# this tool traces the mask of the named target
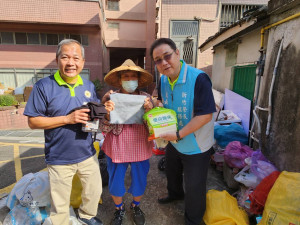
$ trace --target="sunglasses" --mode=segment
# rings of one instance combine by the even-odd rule
[[[172,53],[165,55],[161,58],[159,59],[154,60],[154,62],[156,65],[160,65],[163,61],[163,60],[168,61],[171,59],[172,55],[174,52],[174,50]]]

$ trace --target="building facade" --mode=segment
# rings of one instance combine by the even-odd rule
[[[274,163],[277,168],[281,171],[285,170],[293,172],[300,172],[300,166],[299,162],[300,158],[300,141],[298,137],[300,126],[299,119],[300,103],[299,99],[300,93],[299,89],[300,85],[299,73],[300,67],[299,61],[300,57],[299,27],[300,23],[300,0],[279,0],[281,1],[270,0],[266,9],[253,14],[246,19],[239,21],[221,32],[216,34],[203,43],[200,47],[200,51],[205,51],[213,47],[214,54],[212,79],[213,87],[222,92],[226,89],[230,89],[252,101],[252,107],[253,113],[250,134],[251,138],[249,144],[253,145],[254,149],[260,148],[266,157]]]
[[[62,39],[71,38],[77,40],[82,43],[85,49],[86,60],[82,76],[93,81],[98,80],[103,81],[104,75],[111,69],[121,64],[125,59],[130,58],[137,64],[151,72],[152,68],[152,62],[148,52],[151,44],[155,38],[155,2],[148,0],[60,0],[46,1],[24,0],[16,1],[2,0],[0,7],[1,11],[0,16],[0,82],[7,88],[23,90],[25,86],[32,86],[37,80],[54,73],[57,68],[55,57],[56,46]]]
[[[204,52],[200,52],[198,48],[208,37],[212,36],[221,29],[233,23],[242,17],[244,12],[259,6],[267,4],[268,0],[209,0],[188,0],[184,1],[176,0],[158,0],[157,3],[157,37],[168,37],[174,40],[181,54],[181,56],[188,64],[201,69],[211,75],[212,61],[213,61],[212,50],[208,50]]]

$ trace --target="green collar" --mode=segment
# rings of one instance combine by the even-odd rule
[[[54,74],[54,78],[56,81],[60,86],[64,85],[68,87],[70,91],[71,96],[74,97],[75,95],[75,87],[80,86],[78,85],[83,85],[83,81],[80,75],[78,75],[78,77],[77,81],[73,87],[71,86],[67,83],[61,78],[59,70]]]
[[[171,82],[170,78],[168,76],[168,81],[171,87],[172,92],[174,87],[174,86],[178,80],[179,76],[179,74],[177,78],[174,82]],[[182,68],[182,63],[183,65],[182,61],[180,61],[181,65]]]

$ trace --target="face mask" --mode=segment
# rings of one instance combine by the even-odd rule
[[[122,85],[123,89],[129,93],[132,93],[137,89],[138,85],[138,80],[131,80],[129,81],[122,81]]]

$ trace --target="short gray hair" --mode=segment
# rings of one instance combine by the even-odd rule
[[[80,42],[76,41],[78,40],[70,39],[65,39],[61,41],[58,45],[56,53],[56,58],[57,60],[60,54],[61,54],[61,50],[62,46],[70,44],[75,43],[79,45],[81,49],[81,53],[84,60],[85,58],[85,52],[83,47]]]

